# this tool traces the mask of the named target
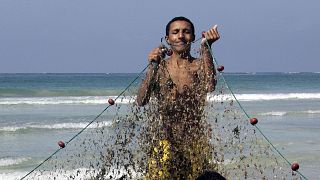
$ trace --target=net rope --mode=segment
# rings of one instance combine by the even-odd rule
[[[142,163],[140,168],[138,165],[131,162],[134,151],[139,151],[131,149],[139,149],[141,153],[146,149],[149,144],[143,144],[143,142],[146,142],[151,139],[143,139],[142,141],[134,140],[133,139],[134,136],[141,137],[134,134],[138,131],[154,131],[159,131],[158,128],[153,129],[144,125],[143,125],[145,118],[152,122],[158,120],[151,112],[155,110],[150,106],[142,108],[142,112],[144,111],[145,114],[138,112],[137,107],[134,105],[123,110],[121,106],[116,104],[116,112],[114,116],[113,125],[111,127],[115,129],[115,135],[107,138],[107,140],[96,139],[90,139],[86,141],[81,138],[84,147],[84,144],[90,142],[92,147],[88,148],[88,149],[92,148],[100,154],[100,156],[96,165],[94,165],[90,162],[90,166],[95,170],[98,166],[101,170],[96,171],[92,174],[88,173],[91,179],[103,179],[106,177],[114,178],[117,177],[125,177],[122,172],[121,168],[116,171],[116,170],[111,170],[114,165],[115,164],[120,162],[120,166],[128,166],[124,168],[128,168],[127,173],[129,174],[134,172],[134,169],[137,173],[132,176],[142,177],[145,172],[144,168],[149,165],[146,163],[143,164],[142,159],[145,163],[145,160],[149,156],[143,153],[140,158],[137,162]],[[218,170],[225,173],[222,173],[228,177],[232,176],[232,171],[236,167],[227,167],[231,165],[226,165],[222,151],[229,151],[232,146],[237,143],[233,141],[239,141],[237,146],[240,150],[240,154],[249,154],[254,157],[250,152],[244,152],[242,145],[247,138],[248,137],[241,137],[241,130],[245,130],[241,125],[236,123],[242,123],[240,122],[235,122],[236,124],[229,125],[230,123],[225,126],[235,126],[230,133],[236,137],[236,140],[226,138],[227,140],[223,140],[221,136],[218,135],[216,138],[215,145],[219,147],[227,146],[227,141],[229,140],[235,143],[226,149],[220,148],[221,152],[215,151],[215,155],[219,156],[219,157],[216,163],[219,164],[220,163]],[[35,174],[32,179],[47,170],[39,170],[39,172],[34,172],[41,167],[48,161],[52,159],[57,153],[63,149],[67,149],[72,143],[79,135],[84,133],[87,128],[99,119],[112,105],[108,104],[102,111],[102,112],[95,116],[86,126],[73,136],[69,140],[65,142],[65,148],[59,148],[37,166],[24,176],[20,179],[24,179],[33,173]],[[241,118],[234,112],[238,111],[231,105],[228,108],[224,107],[221,108],[225,113],[210,114],[210,111],[207,116],[213,118],[217,124],[219,118],[232,118],[237,119]],[[142,75],[151,63],[149,63],[126,87],[114,100],[115,101],[120,100],[121,102],[126,95],[125,93],[129,93],[131,87]],[[223,82],[226,87],[232,96],[232,97],[237,103],[241,110],[245,115],[248,120],[250,117],[236,97],[233,92],[223,75],[223,72],[219,72],[219,77]],[[285,157],[272,143],[264,134],[257,125],[254,126],[263,137],[280,156],[284,159],[288,166],[291,166],[291,164]],[[104,127],[100,127],[101,123],[96,125],[101,129],[97,130],[92,130],[91,135],[88,131],[86,138],[90,137],[95,136],[99,133],[104,134]],[[58,169],[64,167],[65,163],[72,160],[66,160],[66,162],[64,161],[59,165],[55,165],[51,168],[59,172],[64,172]],[[210,54],[211,55],[215,65],[219,65],[213,54],[212,50],[207,41],[206,40],[206,45],[208,46]],[[99,146],[95,146],[96,141],[100,141],[105,147],[109,146],[117,150],[110,150],[110,148],[105,149]],[[230,130],[225,130],[223,125],[215,127],[222,127],[218,131],[213,133],[221,134],[225,133]],[[133,115],[124,115],[124,119],[119,115],[122,111],[131,113]],[[75,179],[76,175],[80,175],[81,170],[77,170],[76,174],[67,178]],[[72,158],[81,158],[80,152],[78,155],[74,154],[69,157]],[[249,173],[255,174],[253,172],[244,170],[244,177],[247,177]],[[305,179],[307,179],[303,174],[298,171],[296,171],[299,175]],[[226,105],[227,101],[231,104],[233,103],[233,99],[227,98]],[[255,146],[261,147],[267,149],[264,145],[258,144],[262,142],[260,142]],[[159,140],[159,137],[154,137],[150,141],[155,141]],[[118,156],[126,157],[120,160],[114,157]],[[52,160],[51,164],[59,161],[57,160]],[[194,43],[198,41],[203,38],[200,38],[193,42]],[[86,164],[83,162],[75,162],[81,165],[81,163]],[[85,149],[84,151],[86,154],[89,150]],[[262,167],[254,167],[257,169],[262,169]],[[226,113],[225,112],[230,112],[232,115]],[[134,123],[132,119],[137,120]],[[121,126],[127,128],[121,129]],[[254,163],[253,162],[254,166],[259,166]],[[120,122],[125,119],[127,121]],[[148,134],[152,136],[152,132]],[[78,147],[82,147],[81,143]],[[245,122],[248,124],[248,121],[242,121]],[[223,106],[223,102],[221,102],[222,107]],[[86,172],[89,170],[82,170]],[[113,171],[112,175],[109,174]],[[136,146],[142,146],[139,148]],[[234,152],[232,153],[236,154],[238,153]],[[119,143],[121,146],[118,147]],[[215,106],[211,104],[212,107]],[[55,174],[54,176],[59,176]],[[224,90],[220,90],[221,92]],[[248,132],[251,130],[247,130]],[[151,102],[152,105],[152,99]]]
[[[234,99],[237,103],[248,119],[252,119],[251,118],[235,95],[233,91],[228,83],[225,79],[222,71],[219,71],[219,73],[222,78],[222,79],[226,86],[228,88]],[[279,151],[269,139],[262,131],[258,126],[256,123],[254,126],[258,131],[264,138],[272,147],[287,163],[289,167],[292,165],[288,159]],[[218,65],[218,63],[214,56],[214,55],[210,46],[208,43],[207,39],[206,42],[206,44],[209,49],[209,51],[212,57],[215,64]],[[300,174],[303,178],[307,180],[307,179],[302,173],[297,170],[296,172]]]

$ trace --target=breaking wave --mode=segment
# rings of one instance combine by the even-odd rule
[[[81,129],[87,126],[89,122],[83,122],[79,123],[66,123],[48,124],[40,124],[30,125],[16,126],[12,126],[0,127],[0,133],[1,131],[8,132],[14,132],[23,130],[34,129],[49,129],[53,130],[58,129]],[[101,123],[99,123],[99,127],[104,127],[109,126],[111,125],[111,121],[105,121]],[[87,128],[96,128],[96,126],[90,126]]]
[[[0,161],[0,167],[10,166],[20,164],[31,159],[31,158],[22,157],[20,158],[1,158]]]
[[[309,100],[316,99],[320,99],[320,93],[278,93],[276,94],[235,94],[236,98],[240,101],[259,101],[278,100],[288,100],[307,99],[311,99]],[[212,95],[207,97],[210,100],[224,100],[233,98],[231,96],[231,95]]]
[[[47,105],[80,104],[108,104],[108,98],[116,98],[116,96],[110,96],[106,97],[100,96],[81,96],[77,97],[40,97],[16,98],[18,97],[12,98],[0,98],[0,105]],[[240,101],[259,101],[280,100],[289,100],[308,99],[312,100],[313,99],[320,99],[320,93],[280,93],[276,94],[235,94],[236,98]],[[210,94],[207,99],[210,101],[231,99],[234,98],[230,95],[216,95]],[[135,101],[135,97],[121,97],[116,100],[116,103],[125,104],[132,103]]]

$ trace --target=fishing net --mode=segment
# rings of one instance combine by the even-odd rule
[[[137,92],[137,88],[140,83],[140,79],[126,89],[122,95],[116,98],[115,105],[107,107],[105,112],[91,123],[90,127],[81,132],[72,139],[66,142],[66,147],[61,149],[28,175],[25,179],[194,179],[201,174],[208,171],[216,171],[228,179],[301,179],[300,175],[291,170],[290,166],[276,153],[257,131],[255,126],[251,125],[248,119],[228,88],[223,79],[222,73],[217,73],[216,77],[218,81],[215,91],[206,96],[205,101],[193,103],[192,92],[181,98],[182,102],[171,102],[160,98],[156,94],[152,95],[148,104],[143,107],[138,107],[135,101]],[[200,56],[198,48],[192,50],[194,56]],[[173,105],[161,107],[163,103]],[[192,97],[187,99],[184,97]]]

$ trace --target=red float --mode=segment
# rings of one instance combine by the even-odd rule
[[[64,148],[65,147],[65,143],[63,141],[59,141],[58,144],[61,148]]]
[[[258,123],[258,119],[256,118],[251,118],[250,121],[251,124],[254,125]]]
[[[220,65],[222,66],[218,66],[217,70],[220,72],[224,70],[224,66]]]
[[[293,171],[297,171],[299,168],[299,164],[295,162],[296,163],[292,163],[291,168]]]
[[[170,56],[173,54],[173,51],[170,49],[167,49],[166,53],[169,57]]]
[[[163,45],[161,45],[160,48],[161,53],[166,53],[167,52],[167,48]]]
[[[109,100],[108,98],[108,102],[110,105],[114,105],[115,104],[114,100],[110,98]]]

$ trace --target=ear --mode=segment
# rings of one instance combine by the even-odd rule
[[[165,36],[165,37],[166,42],[169,46],[170,44],[168,36]]]
[[[193,33],[192,42],[194,41],[196,36],[195,37],[195,33],[194,35]]]

